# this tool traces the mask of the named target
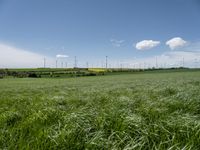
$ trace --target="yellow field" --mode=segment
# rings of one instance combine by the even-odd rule
[[[101,68],[88,68],[88,71],[95,72],[99,72],[97,73],[102,72],[106,72],[108,70]]]

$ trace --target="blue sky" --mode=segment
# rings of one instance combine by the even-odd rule
[[[194,66],[196,61],[200,60],[200,0],[107,0],[0,0],[0,67],[39,67],[42,65],[43,57],[46,57],[49,67],[55,66],[56,55],[68,55],[68,58],[59,58],[60,61],[67,61],[69,65],[73,66],[73,62],[74,56],[77,56],[79,66],[83,66],[88,62],[94,66],[100,66],[104,64],[106,54],[109,58],[109,64],[115,66],[120,63],[131,66],[141,65],[145,63],[149,64],[153,66],[155,63],[154,58],[157,57],[160,64],[164,64],[170,62],[172,66],[181,62],[179,62],[184,56],[185,62],[189,66]],[[175,47],[165,44],[172,39],[171,45],[175,44]],[[139,49],[135,46],[141,42]]]

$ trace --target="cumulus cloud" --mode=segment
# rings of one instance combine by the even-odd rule
[[[52,66],[54,62],[54,59],[50,57],[48,57],[43,56],[43,55],[32,52],[18,48],[5,44],[0,43],[0,68],[22,68],[39,67],[43,67],[43,63],[44,57],[46,58],[46,63],[48,67]]]
[[[157,46],[160,44],[160,41],[146,40],[142,40],[144,41],[141,41],[137,43],[136,43],[135,47],[136,45],[136,49],[141,50],[147,50]]]
[[[180,37],[175,37],[171,39],[166,42],[166,46],[167,44],[170,48],[170,49],[174,50],[174,49],[182,47],[186,45],[187,45],[188,42],[184,40]]]
[[[121,45],[126,41],[122,40],[110,39],[110,41],[114,47],[121,47]]]
[[[57,54],[56,57],[57,58],[68,58],[70,56],[66,55]]]

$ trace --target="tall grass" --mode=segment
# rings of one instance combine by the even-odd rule
[[[188,149],[199,149],[200,143],[200,72],[186,72],[184,73],[153,73],[106,76],[80,78],[60,79],[6,79],[0,80],[0,149],[127,149]]]

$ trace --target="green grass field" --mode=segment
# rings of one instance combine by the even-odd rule
[[[200,145],[200,71],[192,72],[188,72],[149,73],[129,74],[102,76],[60,79],[53,78],[49,79],[41,78],[16,78],[0,79],[0,149],[31,149],[96,149],[139,149],[143,150],[154,149],[199,149]]]

